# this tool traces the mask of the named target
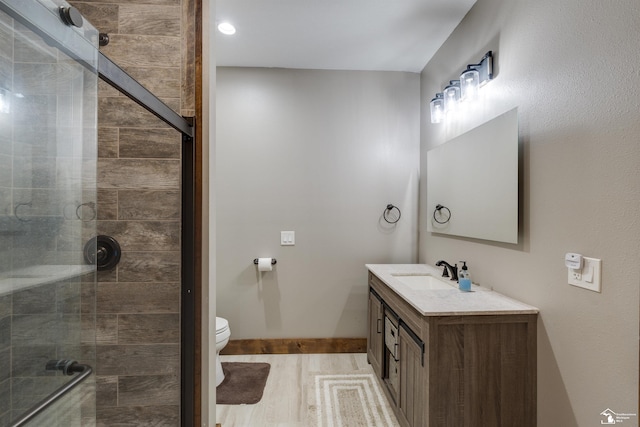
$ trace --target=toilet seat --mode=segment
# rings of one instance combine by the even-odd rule
[[[223,318],[219,317],[216,317],[216,335],[217,335],[226,331],[229,329],[229,325],[227,320]]]
[[[223,347],[227,343],[230,336],[230,330],[229,325],[227,320],[223,318],[217,317],[216,320],[216,343],[218,347],[221,343]]]

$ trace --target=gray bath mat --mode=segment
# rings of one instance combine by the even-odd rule
[[[229,405],[250,404],[258,403],[261,399],[270,369],[270,364],[266,363],[223,362],[222,367],[225,377],[224,381],[216,388],[216,403]]]

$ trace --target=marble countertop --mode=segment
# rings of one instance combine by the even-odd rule
[[[436,278],[441,278],[442,269],[423,264],[366,264],[367,269],[375,275],[391,289],[424,316],[471,315],[520,314],[534,314],[540,312],[537,308],[505,296],[499,293],[473,284],[471,292],[465,292],[458,290],[456,282],[451,282],[451,289],[416,289],[416,286],[407,286],[397,276],[411,276],[430,275]],[[448,282],[448,278],[441,279]]]

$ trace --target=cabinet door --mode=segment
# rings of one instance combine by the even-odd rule
[[[418,343],[407,330],[407,326],[403,324],[399,329],[399,344],[398,353],[400,375],[399,388],[399,396],[398,405],[401,424],[416,427],[423,427],[424,415],[427,411],[426,388],[423,361],[423,347],[422,342]]]
[[[368,360],[377,375],[381,377],[382,374],[381,363],[383,352],[383,305],[379,298],[373,293],[369,291],[368,310],[368,325],[367,348],[367,352]]]

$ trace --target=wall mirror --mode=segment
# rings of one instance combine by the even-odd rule
[[[518,239],[518,124],[517,107],[427,152],[427,199],[428,231],[437,233],[517,244]]]

